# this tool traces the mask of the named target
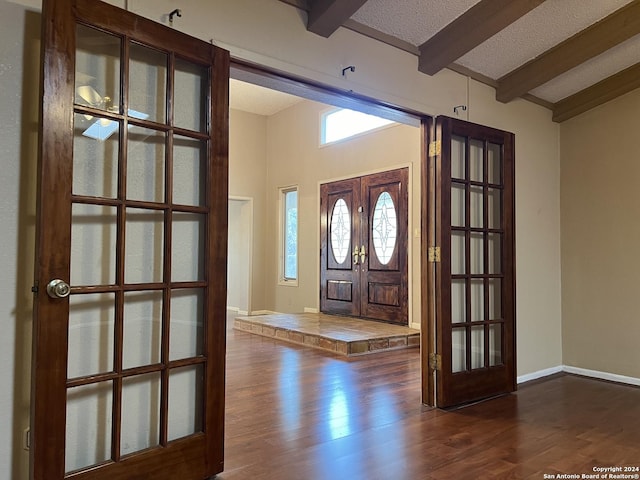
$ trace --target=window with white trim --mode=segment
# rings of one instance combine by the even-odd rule
[[[280,188],[280,224],[281,228],[280,237],[280,284],[297,285],[298,275],[298,189],[295,185],[294,187]]]
[[[348,109],[339,109],[327,112],[322,115],[321,122],[321,145],[327,144],[341,140],[396,123],[390,120],[376,116]]]

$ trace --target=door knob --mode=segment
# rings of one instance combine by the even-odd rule
[[[63,298],[67,297],[70,293],[70,287],[67,283],[60,279],[54,279],[49,282],[47,286],[47,291],[48,295],[52,298]]]
[[[365,247],[366,246],[362,245],[360,251],[360,263],[364,264],[365,262],[366,256],[366,252]]]

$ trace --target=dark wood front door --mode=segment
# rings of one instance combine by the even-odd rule
[[[203,480],[223,470],[228,141],[228,52],[97,0],[44,0],[43,5],[43,87],[36,254],[31,466],[33,479],[162,479]]]
[[[515,257],[514,134],[446,117],[437,117],[436,124],[435,173],[436,177],[435,242],[441,249],[441,260],[436,265],[435,297],[436,301],[436,350],[441,359],[436,371],[437,406],[444,407],[466,403],[516,390],[515,347]]]
[[[408,321],[407,248],[408,196],[408,169],[405,168],[321,185],[321,311],[325,313],[350,315],[407,325]]]

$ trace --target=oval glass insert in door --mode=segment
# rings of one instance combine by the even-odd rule
[[[381,193],[376,202],[373,215],[372,233],[374,250],[381,264],[386,265],[390,262],[394,251],[397,239],[397,212],[391,195],[386,191]]]
[[[338,264],[342,264],[346,259],[349,254],[349,250],[351,238],[351,221],[349,209],[344,199],[341,198],[336,201],[331,216],[330,233],[331,248],[335,259]]]

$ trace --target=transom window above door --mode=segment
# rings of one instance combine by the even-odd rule
[[[342,140],[397,123],[394,121],[361,112],[348,109],[338,109],[329,111],[323,114],[321,118],[321,146]]]

